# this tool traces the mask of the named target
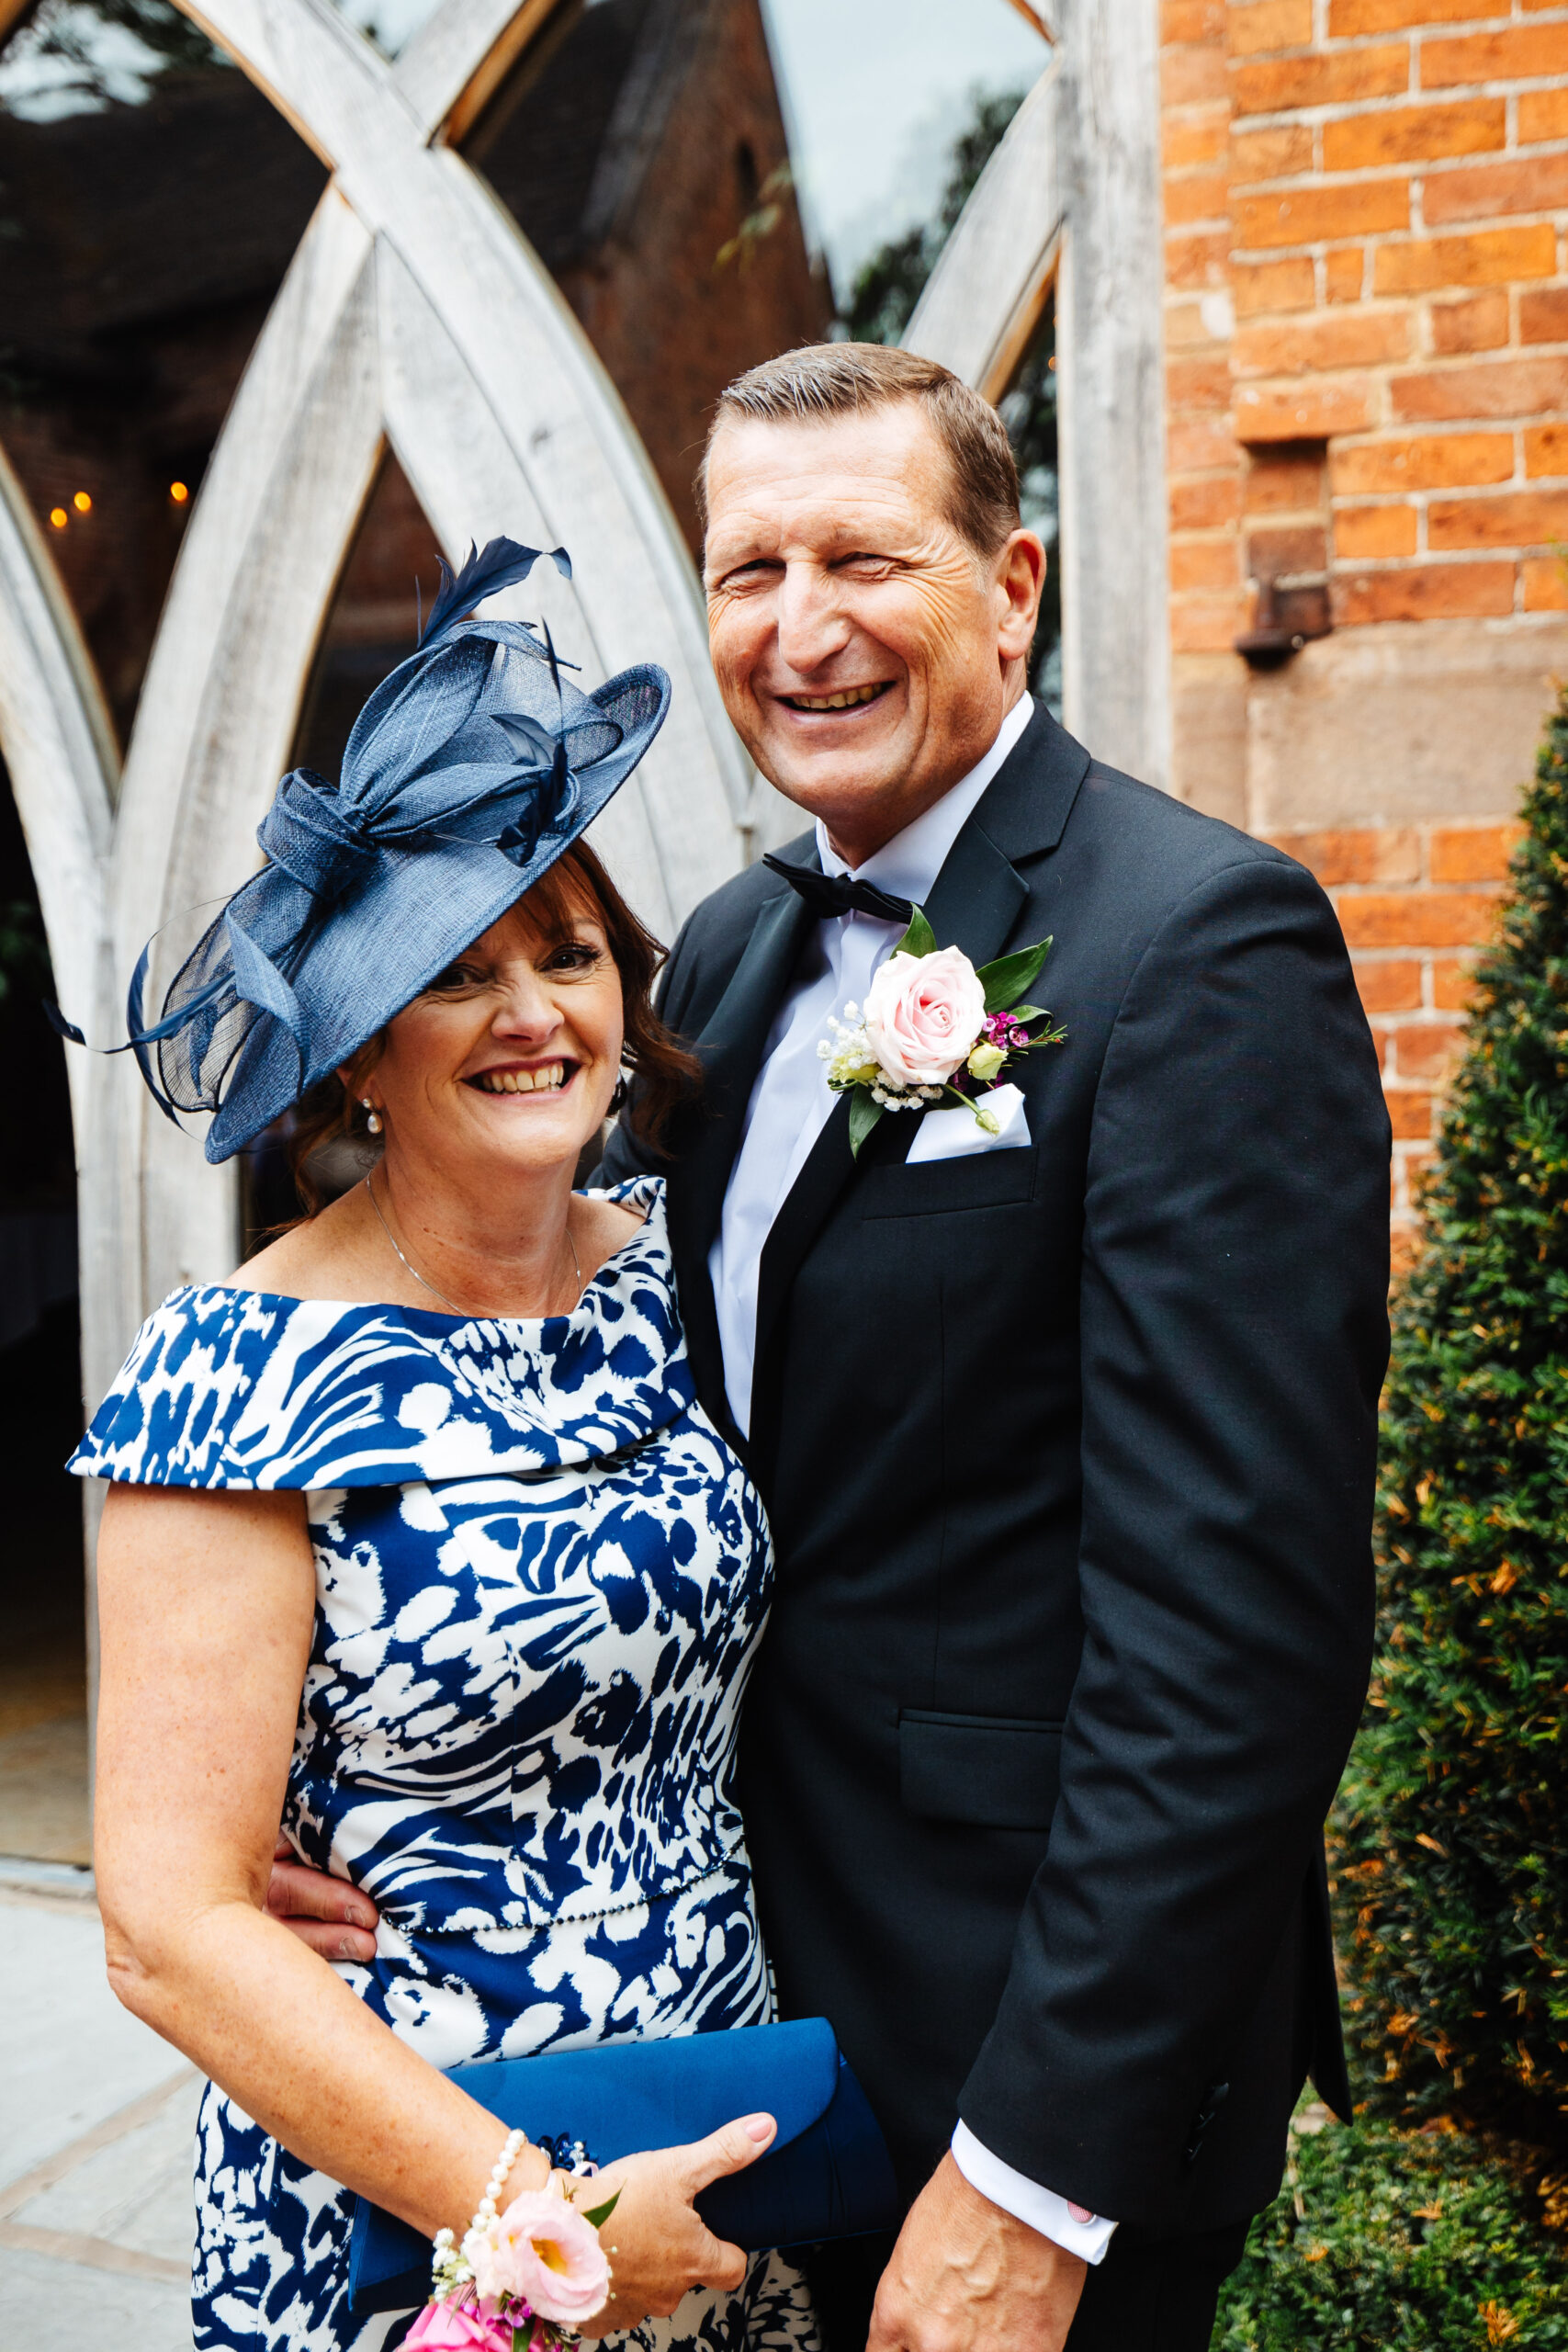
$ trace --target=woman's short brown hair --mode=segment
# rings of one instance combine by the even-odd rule
[[[592,849],[581,838],[564,852],[519,901],[542,934],[570,936],[574,921],[586,911],[602,924],[623,986],[623,1066],[636,1080],[622,1114],[639,1139],[658,1151],[674,1110],[698,1091],[701,1065],[657,1015],[652,989],[667,952],[629,907]],[[385,1032],[371,1039],[354,1059],[348,1086],[333,1072],[299,1102],[291,1117],[287,1150],[295,1186],[309,1216],[324,1206],[330,1193],[312,1168],[326,1146],[365,1134],[356,1081],[375,1066]]]

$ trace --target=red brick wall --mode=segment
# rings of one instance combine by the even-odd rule
[[[1492,928],[1517,824],[1483,823],[1354,829],[1275,836],[1279,846],[1312,869],[1334,900],[1352,956],[1357,979],[1379,1049],[1394,1138],[1392,1213],[1396,1267],[1406,1260],[1414,1237],[1416,1186],[1428,1159],[1442,1091],[1459,1044],[1474,948]]]
[[[1568,15],[1521,0],[1164,0],[1174,617],[1178,648],[1228,648],[1248,607],[1240,530],[1247,450],[1288,442],[1330,440],[1329,521],[1336,617],[1341,622],[1568,608],[1568,583],[1555,549],[1568,533]]]
[[[1397,630],[1441,620],[1539,632],[1538,616],[1568,609],[1568,7],[1503,0],[1162,0],[1173,675],[1190,684],[1202,751],[1205,691],[1235,740],[1255,685],[1230,650],[1255,621],[1258,576],[1325,574],[1334,629]],[[1397,1142],[1394,1224],[1409,1229],[1411,1178],[1426,1156],[1462,998],[1465,955],[1485,933],[1505,873],[1508,829],[1494,814],[1454,824],[1451,798],[1429,821],[1275,835],[1317,872],[1337,902],[1382,1052]]]

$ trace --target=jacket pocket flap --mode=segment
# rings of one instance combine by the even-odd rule
[[[1037,1144],[1024,1148],[992,1150],[964,1157],[880,1167],[868,1170],[860,1188],[860,1215],[864,1218],[884,1218],[1002,1205],[1030,1201],[1033,1193],[1039,1154]]]
[[[1044,1831],[1049,1828],[1059,1792],[1061,1724],[976,1716],[905,1709],[899,1718],[901,1799],[906,1811],[919,1817],[977,1826]]]

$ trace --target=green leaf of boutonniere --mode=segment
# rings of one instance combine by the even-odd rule
[[[1011,1008],[1036,979],[1053,944],[1049,937],[1042,943],[979,967],[977,976],[985,990],[985,1006],[987,1013]]]
[[[1047,1009],[1029,1004],[1014,1004],[1010,1010],[1011,1019],[1021,1025],[1032,1020],[1048,1020],[1050,1016]]]
[[[855,1090],[852,1098],[849,1120],[849,1137],[852,1159],[857,1157],[862,1147],[883,1115],[884,1106],[876,1101],[869,1090],[863,1087]]]
[[[612,2215],[619,2200],[621,2191],[617,2190],[604,2202],[594,2208],[584,2209],[583,2218],[597,2230]]]
[[[512,2330],[512,2352],[527,2352],[532,2334],[533,2324],[531,2321],[523,2326],[513,2326]]]
[[[913,907],[910,922],[904,935],[897,944],[893,953],[906,953],[918,957],[937,953],[937,941],[923,910],[918,904]]]

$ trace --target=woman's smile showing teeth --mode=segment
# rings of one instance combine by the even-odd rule
[[[476,1074],[468,1082],[481,1091],[496,1093],[525,1093],[560,1090],[577,1067],[558,1061],[533,1069],[489,1069]]]

